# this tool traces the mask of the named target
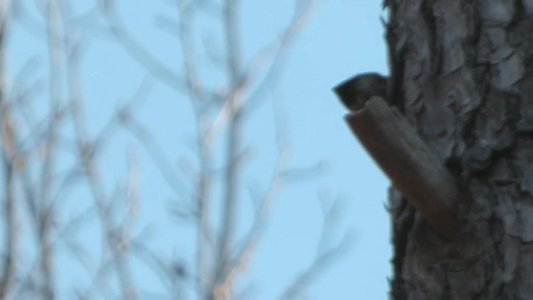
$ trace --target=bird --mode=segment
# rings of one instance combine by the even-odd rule
[[[334,88],[335,92],[339,97],[344,106],[351,111],[359,111],[369,99],[375,96],[380,97],[386,100],[387,90],[387,77],[375,72],[363,73],[355,76],[341,83]]]

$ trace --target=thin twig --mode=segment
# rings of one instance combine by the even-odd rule
[[[344,234],[341,241],[332,246],[330,240],[333,235],[332,230],[335,229],[338,218],[337,214],[339,206],[339,200],[334,200],[334,202],[330,207],[326,207],[325,200],[321,197],[323,212],[323,224],[316,250],[316,256],[308,267],[304,270],[288,285],[279,298],[281,300],[299,299],[299,297],[311,284],[315,279],[323,274],[326,268],[332,266],[334,262],[338,261],[343,253],[348,249],[352,241],[350,233]]]
[[[283,152],[279,154],[269,186],[264,194],[259,206],[256,212],[252,227],[247,234],[242,245],[235,256],[228,265],[227,270],[220,281],[220,285],[228,284],[235,281],[236,277],[240,274],[244,273],[248,267],[253,255],[257,248],[259,243],[263,237],[264,230],[266,229],[267,222],[270,216],[270,211],[274,201],[277,197],[277,194],[282,187],[283,183],[279,175],[283,169],[287,159],[287,154]]]
[[[346,236],[338,245],[324,252],[316,258],[306,270],[299,274],[295,280],[290,284],[279,298],[281,300],[298,299],[298,296],[311,284],[314,279],[322,274],[326,268],[330,267],[335,261],[339,260],[339,257],[342,252],[346,250],[350,243],[350,239]]]
[[[14,180],[14,164],[17,153],[16,145],[17,141],[17,137],[11,114],[11,110],[7,102],[6,85],[5,80],[6,76],[5,53],[8,21],[9,1],[5,1],[0,10],[0,104],[1,148],[2,170],[4,174],[4,184],[3,189],[5,194],[4,201],[4,222],[5,256],[2,273],[0,279],[0,298],[7,299],[14,279],[16,275],[15,264],[14,258],[17,250],[16,227],[16,213]]]
[[[187,91],[194,108],[197,131],[198,158],[200,163],[197,179],[195,184],[197,215],[197,223],[196,246],[197,250],[196,259],[196,270],[199,281],[198,291],[203,299],[212,279],[213,275],[209,267],[209,263],[208,250],[212,235],[211,220],[209,213],[211,209],[211,161],[210,156],[212,141],[205,134],[206,126],[205,117],[201,108],[204,102],[209,101],[205,95],[206,88],[199,75],[198,66],[197,52],[194,46],[195,42],[193,37],[194,31],[194,27],[193,12],[195,11],[194,2],[186,4],[181,1],[177,1],[178,3],[181,46],[182,48]]]
[[[180,75],[169,68],[162,62],[158,61],[150,52],[139,43],[127,29],[127,28],[122,22],[118,14],[115,10],[114,6],[110,5],[107,9],[104,10],[106,18],[109,23],[111,32],[119,42],[123,45],[125,50],[134,58],[139,62],[157,78],[172,88],[179,92],[186,90],[185,81]]]
[[[184,183],[174,171],[171,167],[172,165],[169,161],[164,152],[148,129],[139,120],[138,122],[131,113],[123,111],[122,114],[128,114],[121,118],[122,123],[142,145],[146,150],[149,155],[167,183],[178,195],[182,195],[187,189]]]
[[[41,260],[41,267],[42,277],[44,284],[42,294],[43,299],[55,299],[55,286],[53,272],[53,250],[51,246],[50,240],[52,221],[55,212],[50,202],[51,191],[53,174],[55,170],[56,156],[56,145],[57,133],[60,117],[58,113],[58,109],[62,92],[62,87],[60,81],[60,75],[62,64],[62,42],[60,38],[61,24],[63,18],[60,5],[56,0],[47,0],[45,6],[45,14],[47,22],[47,27],[46,29],[49,53],[50,94],[49,111],[50,117],[47,126],[46,140],[44,147],[44,162],[42,168],[40,182],[41,208],[39,213],[38,232]]]
[[[232,287],[227,285],[220,286],[220,281],[223,277],[227,269],[231,257],[230,250],[234,237],[235,226],[237,218],[238,200],[238,187],[240,183],[240,164],[237,158],[241,145],[242,118],[239,112],[240,102],[244,100],[241,93],[236,90],[240,90],[239,82],[242,70],[241,67],[241,59],[240,20],[239,16],[240,4],[240,0],[225,0],[224,17],[223,21],[224,25],[227,51],[226,54],[227,71],[230,84],[231,96],[225,100],[229,108],[229,124],[226,142],[226,159],[227,164],[225,176],[225,192],[223,198],[223,205],[221,217],[221,232],[218,239],[215,275],[214,285],[211,291],[210,298],[219,300],[226,299],[232,294]],[[221,287],[228,288],[223,291],[219,289],[223,288]]]
[[[78,155],[82,163],[85,174],[89,182],[89,186],[92,194],[103,229],[104,240],[112,255],[112,264],[116,272],[118,278],[123,299],[132,300],[137,299],[136,289],[134,288],[124,256],[124,250],[120,247],[123,234],[121,234],[115,229],[105,206],[107,196],[96,166],[92,152],[93,146],[87,132],[86,128],[85,115],[83,111],[83,102],[81,82],[79,78],[80,73],[79,68],[79,59],[77,49],[79,49],[79,45],[73,45],[69,55],[68,66],[69,74],[68,79],[72,108],[72,117],[76,134],[76,142],[78,149]]]
[[[262,93],[267,89],[280,68],[284,58],[291,46],[297,39],[302,32],[304,27],[309,23],[318,5],[323,0],[299,0],[299,5],[296,6],[293,17],[281,35],[268,46],[261,51],[252,59],[248,65],[245,73],[252,78],[258,76],[251,76],[254,74],[262,73],[263,75],[261,80],[251,93],[246,108],[243,108],[244,111],[248,111],[259,104]]]
[[[244,115],[249,115],[251,110],[259,105],[265,90],[269,88],[276,73],[280,69],[283,59],[290,48],[312,16],[314,11],[321,0],[301,0],[300,6],[295,8],[294,16],[280,36],[273,41],[267,46],[258,52],[252,58],[242,71],[238,87],[231,90],[227,97],[229,99],[233,98],[234,94],[243,93],[254,87],[246,96],[247,102],[242,101],[238,103],[239,107],[237,109]],[[215,136],[217,131],[219,131],[226,127],[230,119],[231,111],[236,109],[231,106],[232,102],[226,101],[213,120],[206,134],[209,136]],[[245,107],[240,107],[241,105],[245,105]]]

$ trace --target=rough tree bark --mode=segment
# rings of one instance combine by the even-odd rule
[[[459,218],[462,224],[458,238],[450,242],[438,236],[398,192],[391,188],[389,201],[393,220],[394,270],[391,289],[391,299],[533,299],[533,173],[533,0],[388,0],[386,4],[390,11],[387,35],[389,45],[392,79],[389,85],[389,98],[397,108],[416,129],[419,135],[441,159],[452,174],[471,196],[469,203],[461,203]]]

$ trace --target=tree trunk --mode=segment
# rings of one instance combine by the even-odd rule
[[[390,49],[391,76],[388,98],[415,128],[422,140],[426,142],[470,196],[469,200],[461,203],[458,217],[461,223],[459,236],[451,242],[438,236],[398,192],[391,188],[389,201],[393,220],[394,268],[391,290],[391,299],[533,299],[533,1],[529,0],[388,0],[387,4],[390,11],[387,36]]]

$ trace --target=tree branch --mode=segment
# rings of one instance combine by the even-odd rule
[[[451,240],[455,237],[458,230],[457,215],[457,207],[467,199],[455,179],[424,142],[420,139],[415,130],[398,112],[393,110],[381,97],[372,97],[362,105],[361,109],[347,116],[347,121],[354,133],[397,188],[436,231]]]

